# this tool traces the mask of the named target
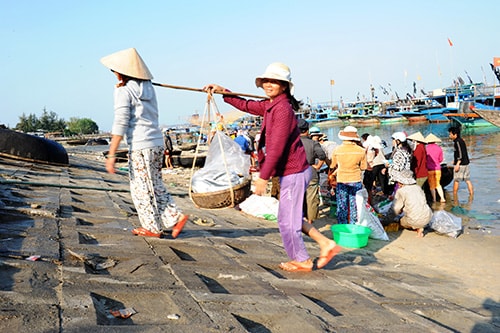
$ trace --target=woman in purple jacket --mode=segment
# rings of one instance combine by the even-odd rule
[[[280,193],[278,219],[278,224],[285,250],[291,261],[280,264],[280,268],[286,271],[311,271],[313,267],[313,262],[309,256],[302,237],[302,232],[306,233],[320,245],[320,255],[317,261],[317,268],[323,268],[341,249],[334,241],[326,237],[311,225],[303,221],[303,201],[306,188],[311,178],[311,170],[306,158],[305,151],[300,139],[300,132],[298,128],[294,110],[298,110],[298,102],[293,96],[294,89],[289,68],[281,63],[273,63],[267,67],[266,72],[255,80],[256,86],[264,90],[269,99],[258,101],[245,99],[228,95],[224,95],[224,101],[242,111],[255,115],[263,117],[261,132],[258,148],[258,159],[260,167],[260,176],[255,182],[255,194],[262,195],[266,193],[267,185],[270,178],[276,176],[280,178]],[[210,84],[202,88],[208,92],[223,92],[228,90],[216,84]]]

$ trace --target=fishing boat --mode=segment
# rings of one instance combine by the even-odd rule
[[[404,122],[408,121],[408,119],[401,115],[393,114],[380,114],[376,116],[376,117],[379,121],[381,125],[386,124],[390,124]]]
[[[65,148],[58,142],[42,137],[19,132],[8,129],[0,128],[0,156],[25,161],[46,164],[67,166],[69,163],[68,155]]]
[[[500,127],[500,110],[492,109],[486,109],[474,108],[473,111],[477,114],[484,120],[495,126]]]

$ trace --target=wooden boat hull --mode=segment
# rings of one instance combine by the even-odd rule
[[[34,162],[46,164],[67,166],[69,163],[68,155],[64,147],[59,143],[55,141],[40,137],[18,132],[8,129],[0,129],[0,156],[31,162]]]
[[[490,110],[484,109],[474,108],[473,111],[478,114],[481,118],[498,127],[500,127],[500,110],[493,110],[495,109]]]

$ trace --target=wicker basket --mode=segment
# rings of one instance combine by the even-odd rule
[[[191,192],[190,195],[192,201],[198,208],[217,209],[233,207],[238,204],[245,200],[250,194],[251,186],[251,181],[252,180],[248,179],[240,184],[232,188],[234,195],[234,202],[232,201],[231,196],[231,189],[228,189],[219,191],[203,193],[197,193]]]

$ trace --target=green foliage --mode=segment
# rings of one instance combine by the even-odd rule
[[[52,111],[48,111],[44,107],[41,118],[39,118],[34,114],[30,114],[27,116],[23,113],[19,118],[19,122],[16,126],[15,129],[26,133],[29,132],[43,131],[46,132],[53,132],[64,131],[66,127],[66,123],[63,119],[59,119],[57,114]]]
[[[77,135],[98,133],[99,129],[97,124],[92,120],[88,118],[79,118],[73,117],[67,122],[67,126],[70,133]]]
[[[97,124],[92,120],[88,118],[81,118],[73,117],[67,122],[63,119],[59,119],[58,115],[52,111],[48,111],[44,107],[42,114],[39,119],[35,114],[26,115],[23,113],[19,118],[19,122],[14,129],[27,133],[40,131],[47,132],[62,132],[65,136],[76,135],[91,134],[98,133],[99,129]]]

